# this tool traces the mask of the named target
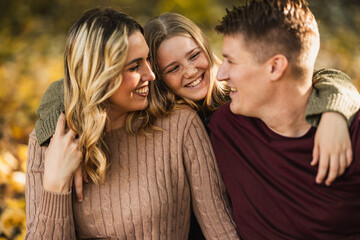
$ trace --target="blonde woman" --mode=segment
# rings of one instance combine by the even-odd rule
[[[187,239],[190,222],[190,205],[194,210],[197,218],[207,239],[238,239],[226,197],[226,191],[218,170],[207,134],[195,111],[188,108],[176,110],[164,118],[158,118],[149,111],[148,106],[149,83],[155,79],[148,62],[149,50],[145,41],[142,28],[134,19],[123,13],[110,9],[91,9],[79,18],[71,29],[65,51],[65,77],[64,82],[65,114],[61,114],[48,147],[38,145],[46,131],[46,124],[37,136],[34,131],[30,136],[27,169],[26,195],[27,227],[26,239]],[[51,124],[58,117],[62,107],[54,103],[61,91],[50,91],[42,98],[50,107],[43,122]],[[83,197],[81,202],[76,201],[71,188],[73,175],[82,169],[81,164],[89,178],[89,183],[83,186]],[[49,89],[53,89],[62,85],[57,82]],[[65,122],[69,127],[69,131],[65,127]]]
[[[150,97],[150,103],[154,98],[153,110],[162,116],[167,116],[177,105],[188,104],[196,110],[205,125],[208,123],[214,111],[229,100],[229,91],[223,82],[216,81],[216,75],[220,62],[210,47],[206,37],[200,28],[193,22],[181,14],[169,12],[153,18],[145,24],[145,37],[150,49],[151,63],[157,80],[150,85],[153,93]],[[352,157],[349,134],[345,119],[336,112],[340,112],[347,119],[350,124],[360,105],[360,97],[350,78],[342,72],[335,70],[321,70],[314,73],[313,80],[315,84],[313,92],[309,100],[306,117],[309,122],[314,125],[319,125],[315,141],[312,165],[316,165],[320,160],[316,181],[320,184],[327,175],[326,184],[328,185],[344,172],[346,167],[350,164]],[[322,120],[319,124],[320,116],[324,112]]]

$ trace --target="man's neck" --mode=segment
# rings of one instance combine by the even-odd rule
[[[262,111],[260,118],[270,129],[279,134],[288,137],[299,137],[305,135],[312,126],[306,122],[305,117],[305,113],[309,98],[311,93],[312,87],[311,88],[311,81],[310,84],[306,84],[303,86],[290,86],[283,85],[283,87],[279,89],[278,94],[274,97],[274,101],[271,101],[270,105],[265,107]]]

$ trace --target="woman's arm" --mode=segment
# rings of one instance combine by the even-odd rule
[[[236,227],[233,219],[226,192],[226,189],[217,166],[209,138],[203,125],[197,114],[191,121],[184,140],[184,162],[190,185],[193,209],[204,235],[208,239],[239,239],[236,232]]]
[[[72,213],[71,192],[63,194],[58,194],[47,191],[43,189],[42,184],[44,169],[45,148],[38,145],[34,131],[30,136],[28,150],[28,155],[26,177],[26,190],[25,194],[26,200],[26,235],[25,239],[76,239]]]
[[[64,79],[60,79],[60,80],[53,82],[48,88],[43,96],[39,107],[36,112],[39,118],[35,125],[35,131],[37,140],[40,146],[46,146],[50,143],[50,139],[55,132],[55,128],[58,119],[61,113],[65,110],[64,103]],[[76,172],[74,178],[75,192],[78,200],[80,203],[83,199],[83,181],[88,182],[87,175],[82,173],[82,168],[79,168]]]
[[[54,140],[45,153],[45,147],[40,147],[35,136],[34,131],[30,136],[28,151],[26,178],[26,213],[27,217],[26,224],[26,239],[76,239],[73,218],[71,192],[69,188],[69,179],[66,175],[63,167],[69,168],[69,172],[73,172],[73,168],[77,167],[80,156],[76,158],[77,150],[74,155],[71,150],[72,146],[71,141],[65,140],[63,145],[58,144],[60,139],[71,138],[71,133],[65,134],[64,132],[65,118],[63,113],[59,119],[57,126],[57,131],[61,125],[62,129],[58,131],[54,134]],[[67,151],[57,151],[57,144]],[[73,164],[66,161],[72,159]],[[61,165],[63,166],[56,165],[55,161]],[[64,153],[67,155],[65,158]]]
[[[350,164],[352,160],[352,155],[351,144],[347,127],[350,126],[352,121],[360,106],[360,95],[349,77],[341,71],[329,69],[323,69],[315,72],[313,77],[314,87],[310,97],[306,112],[306,120],[311,124],[318,127],[315,138],[312,166],[319,164],[318,173],[316,177],[316,182],[321,183],[327,175],[326,184],[329,185],[339,176],[343,174],[345,170]]]

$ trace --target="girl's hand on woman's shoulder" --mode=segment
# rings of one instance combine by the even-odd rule
[[[67,132],[65,132],[65,115],[62,113],[59,117],[54,135],[51,139],[50,144],[45,154],[44,170],[43,183],[43,188],[48,191],[59,193],[68,193],[72,180],[72,178],[75,172],[79,167],[82,161],[83,157],[82,153],[79,148],[77,140],[75,139],[76,133],[71,129]]]

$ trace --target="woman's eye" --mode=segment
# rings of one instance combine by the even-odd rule
[[[136,71],[139,69],[140,65],[138,63],[137,65],[129,69],[131,72]]]
[[[198,52],[190,56],[190,60],[192,60],[196,58],[198,55],[199,57],[200,52]]]
[[[170,73],[175,71],[180,67],[177,65],[175,66],[168,71],[168,73]]]

